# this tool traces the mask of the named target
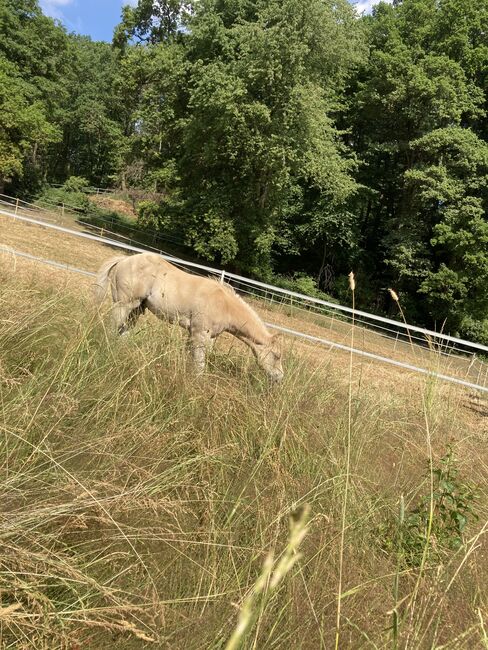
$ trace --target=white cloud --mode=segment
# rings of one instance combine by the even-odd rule
[[[379,0],[359,0],[354,3],[358,14],[367,13],[371,12],[373,6],[379,3]],[[391,4],[393,0],[382,0],[385,2]]]
[[[61,8],[70,4],[72,4],[73,0],[40,0],[40,5],[43,13],[51,17],[64,21],[65,19]]]

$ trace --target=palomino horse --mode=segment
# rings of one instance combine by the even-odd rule
[[[270,334],[256,312],[235,293],[232,287],[212,279],[195,276],[178,269],[155,253],[142,253],[131,256],[113,258],[102,265],[98,273],[96,296],[98,303],[102,302],[110,282],[114,304],[113,315],[117,329],[122,334],[135,324],[139,315],[148,309],[157,316],[179,324],[189,332],[193,359],[198,373],[204,370],[206,353],[215,338],[223,332],[228,332],[241,340],[251,348],[258,363],[271,379],[279,382],[283,376],[279,335]]]

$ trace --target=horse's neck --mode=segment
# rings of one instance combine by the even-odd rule
[[[229,331],[249,345],[258,344],[267,344],[269,340],[270,336],[266,328],[255,311],[236,295],[232,299],[230,330]]]

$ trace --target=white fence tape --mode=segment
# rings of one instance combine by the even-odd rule
[[[459,378],[435,372],[428,369],[419,367],[403,362],[395,360],[379,355],[354,348],[325,339],[271,323],[265,323],[268,327],[282,332],[289,335],[332,348],[339,349],[343,351],[408,370],[429,376],[433,379],[440,380],[470,388],[484,393],[488,393],[488,387],[463,380]],[[96,273],[84,270],[68,265],[34,256],[30,254],[15,250],[9,247],[0,246],[0,252],[6,253],[42,263],[67,271],[82,274],[88,276],[95,277]]]
[[[96,273],[83,270],[73,266],[55,261],[34,256],[28,253],[19,251],[7,246],[0,246],[0,252],[3,253],[12,255],[12,257],[20,257],[39,262],[62,270],[69,271],[88,276],[96,277]]]
[[[355,317],[368,319],[374,323],[377,322],[392,325],[399,329],[422,334],[426,340],[434,340],[462,346],[488,354],[488,346],[455,337],[430,330],[359,310],[354,310]],[[253,287],[302,300],[310,304],[323,306],[352,316],[353,312],[352,308],[265,283],[226,271],[226,278]],[[0,210],[0,214],[20,220],[54,229],[71,235],[89,239],[134,252],[146,252],[146,249],[99,236],[77,231],[61,226],[17,214],[16,215],[4,210]],[[163,257],[177,264],[194,268],[216,275],[221,276],[222,270],[197,263],[188,261],[163,253]]]
[[[354,348],[318,337],[310,335],[288,328],[270,323],[266,323],[267,326],[293,336],[302,338],[351,353],[385,363],[430,376],[430,377],[457,384],[484,392],[488,393],[488,387],[473,383],[451,376],[442,374],[423,368],[375,354]]]

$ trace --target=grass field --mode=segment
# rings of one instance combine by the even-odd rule
[[[244,347],[227,337],[217,346],[205,377],[193,378],[181,330],[146,317],[129,338],[117,339],[93,310],[88,279],[3,255],[0,259],[0,484],[0,635],[2,648],[142,648],[195,649],[436,648],[488,648],[488,561],[486,548],[488,525],[488,408],[475,393],[328,350],[285,341],[285,382],[271,388]],[[3,244],[92,270],[114,252],[90,242],[62,240],[39,228],[1,220]],[[290,542],[290,520],[301,521],[303,540]],[[350,326],[341,336],[350,343]]]

